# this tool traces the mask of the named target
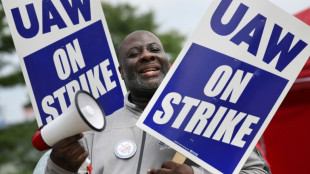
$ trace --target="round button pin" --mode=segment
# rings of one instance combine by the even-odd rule
[[[136,153],[137,147],[135,143],[133,141],[129,140],[123,140],[119,142],[115,145],[114,151],[116,156],[122,159],[126,159],[130,158]]]

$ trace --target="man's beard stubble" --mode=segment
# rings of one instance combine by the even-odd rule
[[[159,86],[163,80],[165,76],[162,72],[160,76],[156,81],[152,82],[149,82],[146,80],[141,79],[137,73],[133,79],[128,79],[127,75],[126,77],[126,74],[124,80],[127,87],[130,91],[154,91],[154,93]],[[151,76],[150,78],[152,78]]]

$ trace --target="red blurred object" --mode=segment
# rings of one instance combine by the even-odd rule
[[[87,169],[89,173],[89,174],[93,174],[92,173],[93,168],[91,164],[90,163],[87,167]]]
[[[44,151],[50,149],[51,147],[46,144],[43,139],[41,135],[41,128],[39,128],[39,130],[33,135],[32,139],[32,143],[35,148],[40,151]]]
[[[270,165],[273,174],[306,174],[310,173],[310,169],[308,165],[308,162],[310,154],[310,103],[310,58],[307,62],[282,104],[267,128],[263,136],[263,148],[267,159]],[[309,8],[295,15],[299,19],[310,25],[310,8]],[[308,35],[303,37],[309,37]]]

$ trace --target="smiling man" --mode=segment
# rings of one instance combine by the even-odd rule
[[[143,107],[145,107],[148,102],[153,95],[168,71],[170,67],[167,56],[164,51],[164,50],[160,41],[156,36],[149,32],[145,31],[137,31],[127,36],[123,42],[120,47],[119,54],[119,61],[120,65],[119,70],[124,81],[128,89],[129,89],[132,100],[133,103]]]
[[[126,37],[120,47],[119,54],[119,61],[120,65],[119,70],[130,92],[126,95],[123,107],[106,118],[107,126],[103,132],[95,132],[93,131],[84,133],[84,137],[81,141],[81,145],[78,140],[83,136],[78,135],[64,139],[55,145],[50,155],[48,153],[42,157],[35,170],[34,174],[41,174],[45,172],[49,174],[60,173],[76,173],[88,155],[92,163],[93,169],[92,174],[173,174],[208,174],[209,172],[198,166],[188,160],[183,164],[177,164],[171,160],[176,152],[166,145],[150,135],[145,133],[135,125],[139,117],[169,70],[169,62],[159,39],[153,34],[147,31],[136,31]],[[253,151],[242,169],[241,173],[247,173],[264,174],[268,172],[263,168],[268,167],[264,161],[255,150]]]

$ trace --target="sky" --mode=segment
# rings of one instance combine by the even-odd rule
[[[160,24],[160,31],[164,31],[172,29],[178,30],[187,37],[189,37],[198,24],[201,19],[206,12],[212,0],[101,0],[107,2],[114,4],[121,3],[128,3],[134,5],[138,9],[137,13],[141,13],[146,12],[152,10],[155,15],[155,19],[158,24]],[[0,126],[2,121],[11,124],[16,122],[20,122],[23,118],[22,114],[22,107],[27,101],[29,97],[28,96],[26,88],[18,86],[10,89],[0,88]],[[291,14],[295,14],[305,9],[310,8],[310,0],[269,0],[287,12]],[[9,73],[13,70],[15,66],[19,66],[19,62],[16,54],[12,56],[7,56],[6,59],[12,61],[14,66],[12,66],[7,68],[0,71],[0,76]]]
[[[129,3],[137,7],[140,12],[154,11],[156,20],[160,26],[160,30],[163,31],[171,29],[177,29],[183,34],[187,36],[191,34],[198,24],[201,19],[208,9],[213,0],[155,0],[157,1],[151,0],[101,0],[105,2],[109,2],[113,4],[122,3]],[[310,7],[310,0],[269,0],[290,14],[294,14],[299,12]]]

